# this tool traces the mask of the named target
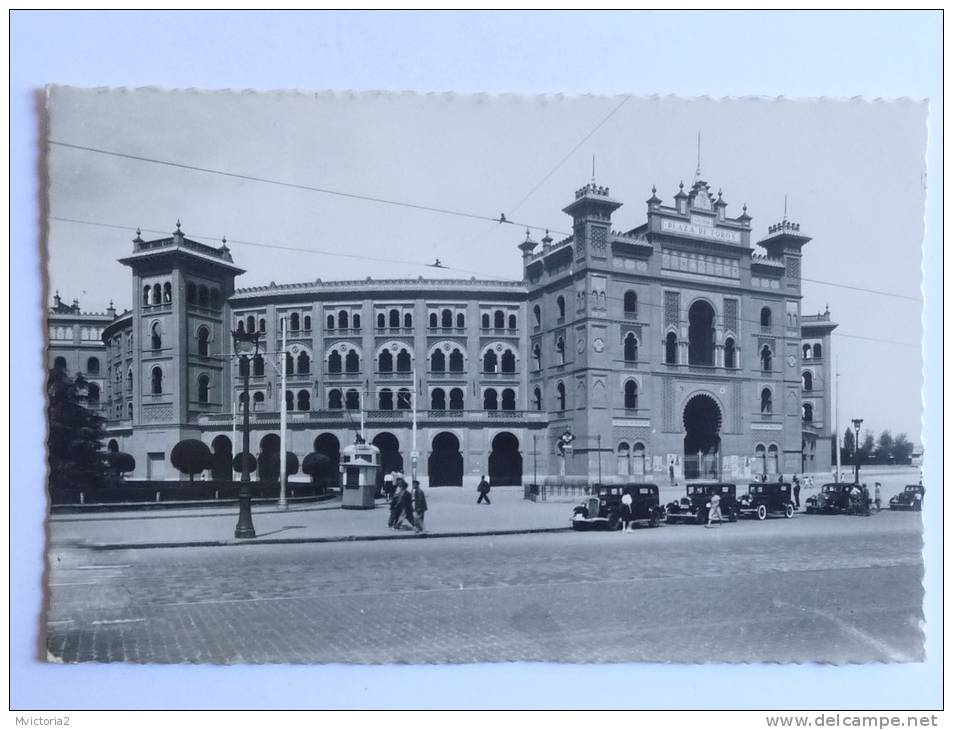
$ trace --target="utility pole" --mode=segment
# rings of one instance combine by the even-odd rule
[[[287,334],[287,317],[281,317],[281,348],[278,359],[281,374],[280,415],[280,485],[278,505],[279,510],[287,509],[286,485],[287,479],[287,451],[286,444],[287,422],[287,400],[286,396],[287,390],[287,344],[286,340]]]
[[[414,362],[412,373],[414,386],[411,395],[412,419],[412,440],[411,463],[411,471],[412,485],[417,479],[418,458],[417,443],[417,399],[418,383],[416,373],[416,363]]]
[[[538,484],[537,470],[538,452],[538,448],[537,443],[538,439],[538,435],[534,434],[533,437],[534,473],[534,477],[533,481],[534,485]]]
[[[602,484],[602,457],[601,438],[601,434],[597,434],[598,467],[598,485],[601,486]]]
[[[859,485],[860,460],[859,435],[860,427],[864,420],[856,418],[852,420],[855,433],[855,442],[854,446],[855,454],[855,478],[854,483]]]
[[[833,419],[835,432],[836,466],[836,472],[835,481],[839,481],[841,470],[841,434],[839,428],[839,405],[840,387],[839,382],[840,374],[837,365],[837,360],[835,355],[834,360],[835,382],[834,415]]]

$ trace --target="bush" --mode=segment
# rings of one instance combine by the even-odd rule
[[[192,482],[195,474],[199,474],[212,467],[212,456],[209,447],[202,441],[195,439],[186,439],[176,444],[171,451],[170,458],[172,465],[181,472],[189,475],[189,481]]]
[[[107,463],[110,471],[118,475],[134,471],[136,467],[136,463],[134,457],[130,454],[123,452],[112,452],[107,455]]]
[[[242,452],[235,455],[232,462],[233,471],[240,473],[242,472],[242,456],[246,457],[248,462],[248,469],[249,473],[255,472],[257,468],[257,460],[254,455]]]

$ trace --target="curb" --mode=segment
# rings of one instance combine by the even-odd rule
[[[331,543],[419,539],[432,539],[462,537],[500,536],[567,532],[572,531],[570,527],[510,530],[492,530],[472,532],[448,532],[396,535],[390,534],[358,536],[284,538],[269,538],[246,540],[235,539],[170,542],[135,543],[86,543],[81,546],[94,550],[103,551],[167,548],[210,547]]]

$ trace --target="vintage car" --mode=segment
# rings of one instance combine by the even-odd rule
[[[821,491],[818,495],[809,497],[805,501],[805,512],[815,514],[856,514],[869,515],[871,502],[866,485],[857,485],[853,483],[827,483],[822,486]]]
[[[904,491],[890,498],[888,507],[892,510],[908,510],[921,511],[925,490],[922,484],[906,485]]]
[[[738,503],[736,499],[736,485],[724,483],[695,483],[686,485],[686,496],[677,501],[673,501],[666,506],[666,522],[693,522],[699,524],[707,524],[712,496],[716,494],[720,496],[720,507],[723,518],[734,523],[738,517]]]
[[[657,527],[663,516],[659,501],[658,485],[645,483],[622,485],[609,485],[598,487],[596,493],[586,498],[584,502],[574,508],[570,524],[574,530],[596,530],[600,529],[613,530],[621,529],[623,508],[622,497],[627,493],[632,496],[631,513],[631,521],[645,523],[651,527]]]
[[[795,513],[795,506],[792,500],[791,483],[755,483],[749,484],[748,493],[741,496],[738,501],[739,516],[755,517],[759,520],[765,520],[769,514],[782,514],[787,518],[792,518]]]

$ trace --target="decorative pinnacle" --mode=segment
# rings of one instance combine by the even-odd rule
[[[683,181],[680,181],[679,185],[679,189],[683,191],[684,185]]]
[[[137,226],[136,232],[137,236],[137,237],[141,236],[141,231],[140,227]]]
[[[656,194],[657,190],[656,186],[653,184],[651,191],[652,191],[653,195]]]
[[[179,220],[177,217],[176,226],[177,232],[180,232],[181,226],[180,218]]]
[[[223,247],[227,245],[227,239],[225,235],[223,234],[221,241],[222,241]]]

